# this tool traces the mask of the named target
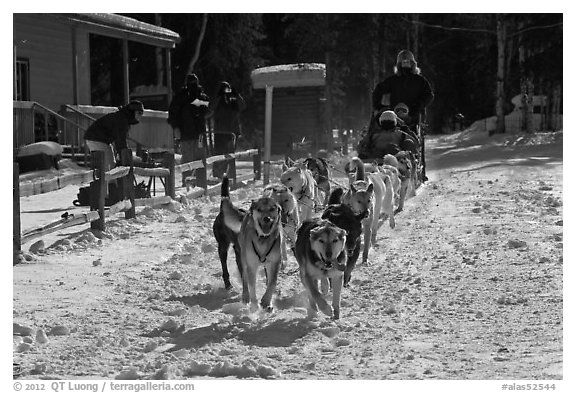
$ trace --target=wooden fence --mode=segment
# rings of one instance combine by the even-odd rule
[[[229,162],[228,174],[234,187],[241,181],[261,179],[261,155],[258,149],[210,157],[201,160],[175,165],[174,153],[166,153],[163,158],[162,167],[146,168],[134,166],[132,152],[129,148],[121,151],[121,165],[108,171],[104,171],[104,152],[92,152],[93,169],[78,173],[20,185],[18,164],[14,162],[13,173],[13,264],[19,263],[22,244],[45,235],[68,227],[90,223],[92,229],[105,230],[105,218],[123,211],[127,219],[135,217],[135,206],[157,206],[169,203],[176,197],[176,172],[194,171],[196,175],[196,184],[202,189],[186,194],[191,198],[216,193],[220,185],[209,186],[206,177],[206,172],[211,169],[215,162],[224,161]],[[90,210],[80,214],[68,215],[52,223],[21,233],[20,197],[29,196],[56,191],[69,185],[80,185],[90,182]],[[152,181],[159,178],[164,186],[166,195],[139,199],[135,199],[135,175],[147,177]],[[120,201],[106,209],[105,204],[108,183],[117,180]],[[253,173],[238,176],[236,172],[236,160],[251,158],[253,162]]]

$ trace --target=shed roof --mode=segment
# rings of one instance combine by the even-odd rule
[[[86,26],[92,29],[97,33],[117,37],[164,47],[174,47],[180,40],[180,35],[173,31],[162,27],[139,21],[135,19],[117,14],[107,13],[66,13],[64,14],[47,14],[68,22]]]
[[[254,88],[264,88],[268,85],[276,87],[291,87],[314,86],[324,86],[326,82],[326,68],[325,64],[319,63],[298,63],[296,64],[287,64],[264,67],[253,70],[251,74],[252,83]]]

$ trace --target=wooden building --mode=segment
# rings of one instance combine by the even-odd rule
[[[173,148],[172,130],[166,122],[166,111],[172,95],[170,51],[180,39],[177,33],[167,29],[115,14],[13,14],[14,110],[14,148],[41,140],[54,140],[63,144],[82,145],[83,130],[91,120],[78,111],[95,118],[112,111],[132,99],[140,99],[144,104],[146,109],[142,122],[131,129],[131,136],[140,138],[144,145],[155,145]]]
[[[281,65],[259,68],[252,72],[251,77],[254,90],[254,102],[257,107],[258,119],[258,128],[264,132],[266,87],[272,86],[272,92],[271,154],[289,155],[293,157],[307,155],[327,146],[325,112],[325,97],[326,69],[324,64],[313,63],[295,64]]]

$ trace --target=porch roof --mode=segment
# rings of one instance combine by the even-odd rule
[[[180,35],[173,31],[162,27],[139,21],[135,19],[120,15],[111,13],[68,13],[64,14],[48,14],[70,23],[85,26],[96,33],[130,40],[161,47],[172,48],[180,41]]]

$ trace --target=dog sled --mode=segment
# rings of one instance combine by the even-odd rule
[[[382,112],[373,115],[369,123],[361,132],[360,138],[356,150],[357,154],[364,162],[379,165],[383,164],[385,155],[390,154],[395,156],[402,151],[408,151],[416,172],[417,186],[427,181],[426,173],[425,150],[426,123],[420,122],[409,126],[402,123],[397,125],[395,132],[402,134],[402,142],[380,145],[374,142],[376,138],[384,133],[390,132],[381,128],[378,123],[378,119]]]

